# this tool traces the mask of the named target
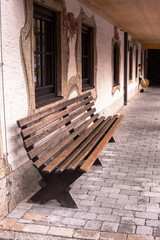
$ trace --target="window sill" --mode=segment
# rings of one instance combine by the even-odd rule
[[[36,109],[50,104],[61,100],[62,99],[64,98],[61,96],[57,97],[53,97],[53,94],[51,98],[47,98],[42,100],[37,103],[36,104]]]
[[[96,87],[89,85],[83,85],[82,88],[82,92],[83,92],[94,89]]]

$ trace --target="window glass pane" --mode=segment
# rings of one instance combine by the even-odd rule
[[[52,68],[52,56],[50,55],[43,55],[42,60],[43,77],[43,86],[45,86],[52,85],[53,83]]]
[[[34,58],[34,75],[35,87],[40,87],[41,85],[41,59],[40,55],[35,55]]]
[[[40,52],[40,19],[34,18],[34,51]]]

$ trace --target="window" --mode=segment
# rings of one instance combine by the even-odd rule
[[[129,79],[132,80],[132,71],[133,65],[132,67],[133,63],[133,47],[130,47],[129,50]]]
[[[94,87],[94,30],[93,28],[83,24],[82,27],[82,91],[85,91],[93,87]]]
[[[112,61],[114,61],[113,66],[114,70],[113,71],[114,87],[115,86],[119,85],[119,64],[120,52],[120,48],[118,43],[116,41],[114,44],[113,52],[113,56],[114,60]]]
[[[135,73],[136,79],[138,76],[138,49],[136,49],[136,57],[135,70],[136,71]]]
[[[57,68],[58,70],[57,57],[58,53],[57,44],[58,31],[57,26],[57,13],[49,10],[47,8],[43,8],[37,5],[34,5],[34,74],[35,88],[35,92],[36,106],[39,107],[47,104],[53,101],[57,95]]]

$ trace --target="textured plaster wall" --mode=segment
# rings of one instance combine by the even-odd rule
[[[103,114],[108,115],[112,113],[117,111],[123,104],[123,61],[124,55],[123,57],[124,47],[123,33],[119,29],[118,31],[120,39],[121,47],[120,53],[121,57],[120,62],[120,92],[118,89],[112,96],[112,67],[111,63],[112,59],[112,40],[114,36],[114,26],[101,17],[94,13],[84,6],[78,2],[74,0],[66,0],[67,11],[73,12],[76,19],[78,16],[82,6],[84,11],[88,17],[94,16],[95,21],[97,28],[96,40],[97,50],[97,94],[96,105],[97,111]],[[74,74],[73,68],[69,66],[68,73],[69,71],[69,76],[73,76]]]
[[[2,16],[1,14],[2,26],[2,46],[3,68],[0,69],[0,111],[3,149],[1,149],[2,155],[5,153],[6,144],[5,137],[5,125],[6,123],[8,159],[8,166],[6,166],[6,161],[1,158],[0,165],[0,189],[1,215],[7,214],[8,208],[8,200],[9,202],[10,208],[14,207],[19,201],[25,197],[34,186],[34,183],[38,175],[37,172],[29,162],[28,157],[24,149],[19,130],[17,126],[17,120],[27,115],[28,108],[26,88],[23,71],[20,50],[20,33],[21,29],[24,25],[25,20],[24,15],[24,8],[22,0],[9,0],[5,1],[1,1],[1,8]],[[7,182],[10,177],[11,181],[12,181],[10,202],[6,194],[8,190]],[[2,89],[2,80],[4,83],[4,89]],[[5,100],[3,103],[3,91]],[[8,169],[10,169],[10,173],[8,176]],[[4,114],[4,104],[5,106],[5,117]],[[2,76],[2,69],[3,71],[3,79]]]
[[[22,118],[28,114],[28,101],[24,76],[20,49],[20,32],[24,25],[25,21],[24,8],[22,0],[8,0],[2,2],[2,39],[3,61],[4,62],[3,73],[4,79],[0,79],[0,93],[1,120],[2,130],[3,148],[5,148],[4,116],[2,96],[2,80],[4,80],[5,106],[6,113],[5,118],[7,129],[7,137],[8,159],[11,172],[9,176],[12,180],[12,184],[11,189],[12,193],[11,197],[10,206],[12,208],[34,187],[34,183],[39,180],[39,175],[30,162],[23,147],[22,139],[16,123],[18,119]],[[97,28],[96,40],[97,48],[97,96],[96,103],[97,111],[106,116],[113,114],[123,106],[123,54],[124,50],[123,41],[123,32],[118,30],[121,45],[120,56],[121,54],[120,65],[120,90],[115,91],[114,96],[112,93],[112,50],[112,40],[114,36],[114,26],[79,3],[75,0],[65,0],[66,4],[67,12],[73,12],[76,19],[78,17],[82,6],[85,13],[88,17],[94,16]],[[7,203],[8,205],[6,194],[7,189],[6,184],[6,175],[8,178],[6,167],[6,163],[3,159],[3,165],[0,161],[0,168],[2,171],[2,164],[4,173],[0,180],[0,199],[3,205],[4,213],[7,211]],[[75,55],[75,43],[74,40],[70,42],[70,54],[68,74],[68,81],[76,76],[77,73]],[[129,84],[128,90],[129,94],[129,98],[133,97],[137,91],[137,83],[133,78],[133,82]],[[76,96],[78,94],[78,90],[72,92],[69,98]]]

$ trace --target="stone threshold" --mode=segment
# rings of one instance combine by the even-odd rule
[[[106,232],[95,231],[83,230],[67,228],[55,227],[51,227],[43,225],[30,224],[26,224],[18,223],[16,219],[5,218],[5,219],[1,221],[0,228],[0,239],[13,240],[17,239],[24,240],[22,239],[29,240],[48,240],[52,239],[61,240],[69,239],[80,240],[78,239],[85,240],[137,240],[160,240],[160,237],[146,236],[143,235],[129,234],[120,233]]]

